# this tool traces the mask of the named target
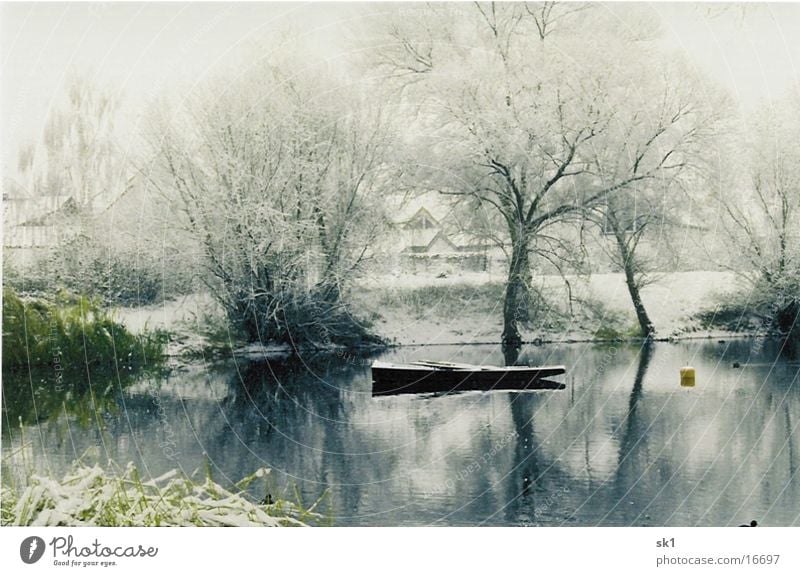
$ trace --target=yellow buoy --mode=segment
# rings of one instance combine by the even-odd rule
[[[695,369],[690,366],[685,366],[680,369],[680,383],[682,387],[695,387]]]

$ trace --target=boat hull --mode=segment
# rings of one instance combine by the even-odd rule
[[[402,367],[390,367],[372,366],[372,395],[386,395],[424,393],[445,393],[472,390],[484,391],[499,390],[557,390],[566,388],[564,384],[552,381],[546,378],[566,373],[564,367],[545,367],[505,370],[455,370]]]

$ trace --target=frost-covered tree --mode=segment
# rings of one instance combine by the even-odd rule
[[[28,197],[57,196],[68,196],[79,210],[91,209],[96,205],[107,206],[132,186],[134,170],[127,158],[128,150],[121,146],[116,131],[119,109],[119,100],[109,92],[93,85],[84,78],[74,76],[66,83],[65,97],[53,109],[47,118],[41,137],[22,145],[18,156],[17,171],[14,177],[16,184]]]
[[[699,175],[720,151],[715,145],[721,119],[726,113],[725,96],[710,87],[677,56],[661,60],[657,67],[642,74],[643,84],[629,95],[629,104],[636,116],[625,121],[623,130],[611,137],[611,150],[618,150],[621,156],[608,155],[598,161],[598,171],[609,181],[639,172],[639,165],[647,154],[671,158],[668,169],[661,169],[648,178],[631,183],[605,199],[597,208],[607,241],[605,248],[611,260],[623,273],[641,335],[648,338],[654,336],[656,331],[641,297],[641,289],[654,280],[653,271],[655,264],[641,249],[643,239],[665,249],[673,229],[679,226],[682,213],[681,207],[691,200]]]
[[[164,274],[160,270],[156,242],[148,235],[149,223],[137,219],[143,210],[117,209],[121,199],[131,207],[131,192],[138,189],[140,182],[131,156],[137,153],[138,143],[133,134],[120,131],[122,110],[119,98],[107,88],[94,84],[85,77],[74,75],[67,80],[63,94],[54,95],[53,104],[41,132],[20,147],[16,169],[5,175],[3,191],[16,200],[23,199],[19,213],[15,214],[16,223],[45,229],[47,234],[38,237],[40,251],[23,267],[30,268],[21,278],[18,289],[53,292],[60,288],[101,299],[107,303],[150,303],[162,295]]]
[[[700,94],[674,87],[692,79],[674,75],[668,59],[657,48],[646,20],[629,22],[604,8],[576,10],[576,6],[526,3],[477,3],[468,5],[432,5],[404,10],[388,21],[375,65],[401,87],[400,95],[418,103],[416,125],[421,135],[420,185],[476,201],[502,217],[510,253],[504,303],[503,343],[512,347],[520,345],[519,323],[527,320],[532,258],[546,258],[563,245],[563,239],[552,233],[559,225],[584,219],[585,211],[636,185],[672,177],[687,164],[692,136],[705,117]]]
[[[274,340],[315,345],[356,344],[370,339],[366,331],[349,313],[344,292],[370,252],[370,246],[383,227],[380,192],[389,181],[383,161],[388,145],[381,110],[366,105],[356,93],[342,88],[335,76],[317,67],[290,74],[287,66],[262,65],[253,68],[240,78],[217,83],[155,137],[159,164],[150,179],[162,176],[184,216],[187,229],[203,247],[205,263],[211,275],[209,287],[227,311],[229,317],[252,341]]]
[[[800,303],[797,298],[800,287],[800,154],[800,143],[796,137],[800,128],[800,93],[796,89],[783,100],[770,103],[751,117],[729,149],[729,159],[716,181],[719,201],[723,212],[723,228],[726,240],[733,249],[730,265],[746,283],[751,307],[769,327],[785,333],[796,333]]]

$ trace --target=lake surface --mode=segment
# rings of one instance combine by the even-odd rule
[[[305,358],[250,365],[231,361],[217,366],[194,364],[164,377],[73,376],[69,392],[53,392],[52,374],[4,374],[3,473],[19,474],[24,465],[59,476],[82,454],[87,462],[134,462],[153,477],[178,466],[190,474],[208,460],[218,481],[237,481],[261,466],[273,469],[271,494],[292,496],[295,487],[306,506],[324,495],[319,507],[336,525],[727,526],[757,520],[764,525],[800,525],[800,390],[798,358],[781,351],[777,342],[735,340],[658,343],[647,349],[620,344],[615,347],[586,344],[548,345],[523,349],[520,363],[567,365],[566,390],[531,392],[466,392],[444,396],[418,395],[371,397],[369,361],[350,357]],[[427,359],[503,364],[499,346],[439,346],[393,349],[379,357],[388,361]],[[697,386],[680,388],[679,368],[687,363],[697,368]]]

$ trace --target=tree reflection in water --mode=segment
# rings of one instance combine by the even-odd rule
[[[96,448],[97,461],[133,462],[154,476],[177,466],[190,473],[208,461],[218,481],[235,480],[262,465],[273,469],[274,497],[295,486],[308,503],[329,491],[335,524],[404,525],[431,524],[482,525],[737,525],[756,517],[763,526],[798,523],[793,506],[800,497],[797,480],[800,400],[797,362],[780,354],[780,344],[767,342],[754,353],[752,342],[656,343],[639,348],[620,346],[616,352],[592,345],[537,346],[521,350],[517,360],[529,364],[559,363],[568,366],[566,391],[504,392],[372,397],[368,361],[346,361],[339,357],[293,358],[256,364],[191,365],[167,375],[125,379],[95,374],[77,379],[67,392],[52,394],[45,373],[38,385],[11,376],[4,379],[3,456],[22,449],[18,420],[23,421],[26,460],[57,475],[88,449]],[[437,348],[437,357],[473,363],[501,363],[503,354],[499,347]],[[682,390],[676,375],[688,357],[698,370],[698,386]],[[388,361],[431,358],[432,349],[393,350],[382,357]],[[3,461],[4,472],[17,465],[13,457]]]

